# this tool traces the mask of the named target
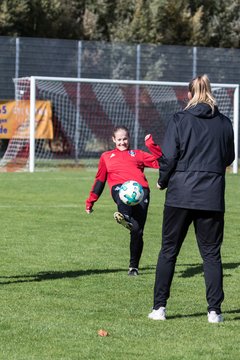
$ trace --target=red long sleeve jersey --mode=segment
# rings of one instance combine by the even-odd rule
[[[101,194],[107,181],[111,191],[112,186],[123,183],[129,180],[134,180],[140,183],[144,188],[149,188],[148,182],[144,173],[144,168],[147,167],[159,169],[158,159],[162,154],[161,148],[153,142],[152,136],[146,141],[146,145],[152,154],[139,150],[127,150],[121,151],[117,149],[105,152],[101,155],[95,180],[89,195],[89,197],[86,201],[86,207],[91,208]]]

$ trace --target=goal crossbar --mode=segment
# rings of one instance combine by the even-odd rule
[[[140,80],[122,80],[104,79],[34,76],[13,79],[15,87],[15,100],[6,105],[8,117],[2,115],[3,125],[1,139],[7,139],[2,141],[3,156],[0,160],[0,171],[28,171],[33,172],[37,169],[56,169],[56,167],[96,167],[101,153],[112,148],[112,130],[114,126],[121,124],[128,127],[132,141],[132,148],[145,150],[144,139],[146,134],[150,132],[160,145],[163,140],[169,119],[174,113],[183,109],[187,103],[187,82],[152,81]],[[231,167],[233,173],[238,173],[239,97],[239,84],[212,83],[212,90],[219,106],[219,110],[231,119],[234,130],[235,150],[236,158]]]
[[[49,80],[57,82],[64,81],[62,82],[85,83],[119,84],[126,85],[154,85],[177,86],[188,86],[188,82],[176,82],[158,81],[124,80],[102,79],[79,78],[57,77],[31,76],[30,79],[30,131],[30,150],[29,169],[30,173],[34,171],[34,164],[35,142],[34,136],[35,126],[35,114],[36,82],[38,80]],[[233,173],[238,173],[238,144],[239,122],[239,84],[237,84],[211,83],[212,88],[233,88],[235,89],[234,93],[233,116],[234,142],[235,146],[235,159],[233,163]]]

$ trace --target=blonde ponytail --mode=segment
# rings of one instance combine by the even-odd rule
[[[189,91],[191,94],[191,98],[188,103],[185,109],[195,106],[199,103],[205,103],[209,105],[212,109],[213,112],[217,103],[212,93],[210,82],[208,77],[205,73],[204,75],[194,78],[189,84]]]

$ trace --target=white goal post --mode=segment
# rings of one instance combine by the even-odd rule
[[[134,148],[144,147],[144,137],[148,132],[152,132],[157,141],[161,143],[169,116],[173,113],[183,108],[186,103],[188,82],[143,81],[102,79],[31,76],[31,77],[14,79],[15,86],[17,113],[26,113],[26,119],[17,127],[18,131],[9,141],[8,147],[3,157],[0,161],[0,167],[9,167],[9,163],[16,166],[17,171],[27,171],[34,172],[37,166],[45,167],[63,165],[68,166],[70,159],[75,165],[86,166],[96,165],[100,153],[111,148],[111,129],[118,124],[126,125],[130,130]],[[212,89],[220,110],[232,120],[234,129],[236,158],[232,167],[233,174],[238,172],[238,144],[239,122],[239,84],[222,84],[212,83]],[[20,158],[20,167],[18,162]]]

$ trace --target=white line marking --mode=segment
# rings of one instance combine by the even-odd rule
[[[79,208],[80,206],[81,205],[73,204],[66,204],[50,205],[42,204],[36,205],[38,204],[30,205],[32,204],[26,205],[19,204],[17,205],[2,205],[1,203],[0,208]]]

